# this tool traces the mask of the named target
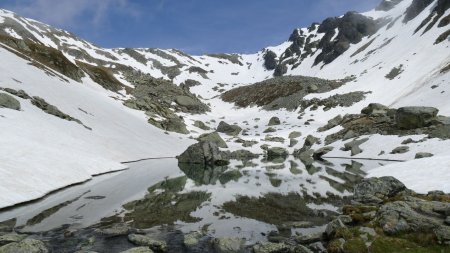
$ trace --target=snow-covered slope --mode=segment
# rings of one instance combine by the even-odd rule
[[[81,39],[70,33],[33,20],[21,17],[7,10],[0,10],[0,88],[23,90],[31,96],[39,96],[72,117],[81,121],[83,125],[55,117],[34,106],[29,99],[18,98],[22,107],[21,111],[0,108],[0,164],[0,208],[41,197],[50,191],[88,179],[93,175],[123,168],[122,161],[153,157],[178,155],[199,135],[210,131],[193,126],[198,119],[215,129],[220,121],[239,124],[247,133],[234,138],[221,134],[228,144],[230,150],[243,149],[242,145],[235,140],[256,141],[260,143],[246,149],[260,153],[262,144],[284,147],[288,145],[267,140],[264,131],[270,118],[277,115],[283,122],[272,135],[286,139],[293,130],[302,132],[299,143],[288,148],[290,152],[301,147],[304,138],[310,134],[323,140],[313,148],[323,147],[325,137],[342,129],[340,125],[322,133],[317,130],[335,116],[359,112],[372,101],[394,107],[423,105],[437,107],[442,115],[450,115],[449,82],[450,78],[449,21],[450,11],[448,1],[434,0],[421,5],[419,0],[404,0],[395,5],[386,0],[375,10],[363,14],[350,13],[303,28],[295,29],[288,40],[277,46],[268,47],[254,54],[223,54],[192,56],[174,49],[131,48],[105,49]],[[284,109],[268,111],[256,106],[241,108],[223,101],[219,96],[229,90],[272,78],[276,75],[302,75],[336,80],[351,77],[352,81],[328,92],[308,94],[305,99],[321,99],[356,91],[365,92],[365,99],[345,107],[323,108],[289,111]],[[182,88],[186,87],[211,109],[204,114],[179,109],[174,100],[169,108],[159,114],[130,109],[122,104],[133,97],[133,90],[141,77],[141,73],[171,81]],[[363,152],[355,157],[368,158],[412,160],[416,152],[423,151],[433,152],[436,156],[447,155],[450,142],[433,139],[410,146],[410,153],[398,155],[379,155],[381,151],[389,151],[400,145],[406,137],[371,135],[369,141],[362,146]],[[169,114],[181,117],[191,134],[166,133],[148,123],[148,119],[158,122]],[[61,67],[41,55],[39,50],[54,51],[63,53],[56,57],[66,65]],[[331,143],[334,149],[329,156],[350,156],[348,152],[339,150],[344,141]],[[74,70],[68,74],[66,67],[71,65]],[[30,52],[29,47],[37,47],[36,51]],[[389,174],[389,170],[382,170],[383,174]],[[418,139],[424,136],[411,136]]]

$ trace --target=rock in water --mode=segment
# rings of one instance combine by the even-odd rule
[[[394,196],[400,192],[407,189],[405,185],[394,177],[382,177],[378,178],[371,178],[363,180],[360,184],[356,185],[354,189],[354,199],[355,201],[367,204],[372,203],[380,203],[384,200],[390,197]]]
[[[0,93],[0,108],[6,108],[16,110],[20,110],[21,108],[20,102],[12,96],[8,94],[4,93]]]
[[[217,253],[228,253],[241,252],[243,249],[244,243],[243,239],[239,238],[215,238],[213,241],[214,247]]]
[[[167,244],[166,242],[161,240],[157,240],[145,235],[134,234],[130,234],[129,236],[128,234],[128,240],[133,243],[140,246],[147,246],[156,251],[161,252],[166,252],[167,250]]]
[[[432,121],[437,115],[438,109],[431,107],[402,107],[397,110],[396,117],[396,122],[398,127],[402,129],[413,129],[425,127],[430,125]]]
[[[47,253],[49,252],[47,248],[45,247],[44,243],[38,240],[30,239],[26,239],[20,242],[12,243],[11,243],[4,246],[0,247],[0,252],[3,253]]]
[[[231,136],[235,136],[239,134],[242,130],[242,128],[236,125],[231,125],[223,121],[221,121],[218,126],[217,128],[217,132],[225,133],[226,134]]]
[[[187,150],[177,157],[179,163],[198,164],[205,166],[207,165],[214,166],[214,165],[219,166],[227,165],[229,162],[224,153],[219,150],[217,145],[213,142],[207,141],[203,141],[196,144],[191,145]]]

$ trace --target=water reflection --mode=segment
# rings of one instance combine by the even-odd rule
[[[70,227],[82,228],[94,225],[107,227],[119,223],[125,223],[135,228],[151,228],[156,226],[172,224],[184,232],[199,230],[207,231],[213,236],[238,236],[253,240],[261,240],[263,236],[273,230],[293,233],[299,229],[315,231],[328,221],[346,201],[345,197],[351,194],[353,186],[365,176],[367,170],[380,166],[379,162],[368,161],[332,160],[327,161],[299,160],[289,157],[279,159],[267,160],[259,158],[251,160],[241,161],[233,160],[228,166],[210,167],[177,163],[175,159],[144,161],[132,165],[130,170],[96,179],[85,184],[66,189],[35,203],[1,212],[0,221],[16,218],[16,226],[25,231],[43,231],[57,228],[65,224]]]

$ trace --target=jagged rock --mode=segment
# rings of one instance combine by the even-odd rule
[[[276,62],[277,55],[273,52],[274,51],[268,50],[266,54],[264,56],[264,65],[267,70],[273,70],[275,69],[277,65],[277,60]]]
[[[119,252],[122,253],[154,253],[154,251],[153,251],[148,247],[135,247],[137,248],[133,248],[125,251]]]
[[[189,233],[184,236],[184,242],[183,240],[184,245],[188,248],[192,248],[199,244],[200,239],[204,236],[200,233],[201,232],[195,231]]]
[[[217,132],[225,133],[226,134],[231,136],[235,136],[239,135],[239,134],[242,130],[242,128],[236,125],[231,125],[223,121],[221,121],[218,126],[217,128]]]
[[[2,89],[6,92],[7,92],[15,96],[25,99],[31,99],[31,97],[23,90],[16,90],[9,88],[6,88]]]
[[[167,250],[167,244],[166,242],[161,240],[157,240],[145,235],[134,234],[130,234],[129,236],[128,234],[128,240],[134,244],[141,246],[146,246],[150,247],[150,249],[160,252],[166,252]]]
[[[437,115],[438,109],[431,107],[402,107],[397,110],[396,117],[396,122],[397,126],[401,129],[413,129],[425,127],[430,125],[432,121]]]
[[[377,204],[388,198],[392,197],[398,194],[403,191],[407,190],[406,186],[394,177],[382,177],[378,178],[373,178],[365,179],[354,188],[354,200],[361,203],[368,204],[373,203]]]
[[[351,156],[353,156],[362,153],[363,151],[359,146],[364,143],[368,141],[370,139],[366,138],[363,138],[365,139],[358,140],[354,140],[344,144],[344,148],[341,150],[346,151],[351,151]]]
[[[398,147],[392,150],[391,153],[392,154],[400,154],[407,153],[409,151],[409,147],[407,146],[402,146]]]
[[[207,141],[215,143],[220,148],[228,148],[227,144],[226,143],[217,132],[211,132],[213,133],[208,133],[200,135],[197,139],[199,141]]]
[[[272,117],[269,121],[268,126],[280,125],[281,123],[280,119],[277,117]]]
[[[375,103],[371,103],[366,107],[361,110],[361,113],[367,115],[371,116],[374,115],[378,116],[381,115],[386,115],[389,110],[389,108],[388,107],[381,104]]]
[[[343,140],[346,140],[358,137],[358,136],[354,131],[350,130],[346,132],[343,138]]]
[[[33,239],[25,239],[19,242],[17,242],[11,243],[4,246],[0,247],[0,253],[47,253],[49,252],[44,243],[41,241]]]
[[[0,108],[6,108],[14,110],[20,110],[21,108],[20,102],[12,96],[8,94],[4,93],[0,93]]]
[[[325,146],[327,147],[323,147],[315,151],[314,150],[313,157],[315,160],[319,160],[323,158],[321,157],[328,153],[332,151],[334,148],[330,146]]]
[[[290,133],[288,137],[290,139],[295,139],[302,136],[302,133],[300,132],[294,131]]]
[[[330,120],[328,122],[325,126],[318,128],[319,133],[320,132],[323,132],[333,128],[337,126],[341,123],[343,119],[341,115],[337,115],[337,116]]]
[[[241,160],[241,161],[245,160],[249,160],[260,157],[258,156],[260,155],[255,154],[250,151],[242,149],[243,150],[237,150],[230,153],[229,156],[230,159]]]
[[[223,152],[219,151],[218,146],[213,142],[207,141],[203,141],[198,143],[191,145],[187,150],[177,157],[179,163],[198,164],[204,166],[209,165],[213,166],[215,165],[220,166],[227,165],[229,162],[226,156]]]
[[[419,159],[433,157],[434,155],[430,153],[424,152],[418,152],[420,153],[416,153],[415,158],[415,159]]]
[[[194,126],[203,130],[210,130],[210,126],[209,128],[204,122],[200,121],[199,122],[198,120],[194,122]]]
[[[287,150],[283,148],[279,147],[272,147],[267,150],[267,158],[270,159],[281,157],[287,157],[289,154]]]
[[[214,238],[213,241],[214,249],[219,253],[231,253],[240,252],[243,250],[244,244],[244,240],[240,238]]]

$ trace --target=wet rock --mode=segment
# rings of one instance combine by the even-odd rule
[[[116,224],[109,228],[98,230],[99,233],[107,237],[114,237],[118,236],[127,235],[130,231],[130,227],[124,224]]]
[[[144,235],[135,234],[132,234],[128,235],[128,240],[133,243],[140,246],[146,246],[151,247],[149,248],[158,252],[166,252],[167,250],[167,244],[165,241],[154,239],[148,236]]]
[[[303,245],[310,244],[316,242],[321,241],[323,236],[323,233],[312,233],[310,234],[300,235],[295,237],[296,242],[297,242],[300,244],[305,244]]]
[[[392,154],[400,154],[407,153],[409,151],[409,147],[407,146],[402,146],[398,147],[392,150],[391,153]]]
[[[194,122],[194,126],[201,129],[206,131],[211,129],[209,128],[211,127],[208,127],[204,122],[200,121],[199,122],[198,120]]]
[[[373,178],[365,179],[360,183],[355,186],[354,191],[354,200],[361,203],[366,204],[370,204],[372,203],[377,204],[382,202],[386,199],[394,196],[398,194],[403,191],[407,190],[406,186],[394,177],[382,177],[378,178]]]
[[[203,236],[202,233],[201,233],[197,231],[194,231],[189,233],[184,236],[184,242],[183,240],[184,245],[188,248],[192,248],[198,245],[200,240]]]
[[[49,252],[44,243],[41,241],[33,239],[26,239],[19,242],[16,242],[8,244],[4,246],[0,247],[0,253],[47,253]]]
[[[122,253],[155,253],[148,247],[135,247],[137,248],[133,248],[125,251],[119,252]]]
[[[20,102],[12,96],[8,94],[4,93],[0,93],[0,108],[5,108],[15,110],[20,110],[21,108]]]
[[[1,222],[0,223],[0,235],[13,232],[17,220],[15,218],[13,219],[8,220]]]
[[[240,238],[214,238],[213,241],[214,249],[219,253],[231,253],[240,252],[243,250],[244,246],[244,240]]]
[[[432,121],[437,115],[438,109],[431,107],[402,107],[397,110],[396,117],[396,122],[397,126],[401,129],[413,129],[425,127],[430,125]]]
[[[229,156],[230,159],[241,160],[241,161],[255,159],[253,158],[257,158],[260,156],[257,154],[255,154],[250,151],[242,149],[241,150],[237,150],[230,153]]]
[[[419,159],[433,157],[434,155],[430,153],[424,152],[418,152],[420,153],[416,153],[415,158],[415,159]]]
[[[221,121],[218,126],[217,128],[217,132],[224,133],[231,136],[237,136],[242,130],[242,128],[236,125],[231,125],[223,121]]]
[[[290,251],[292,247],[284,243],[261,242],[259,242],[257,243],[257,244],[253,246],[253,249],[254,253],[271,253],[286,252],[290,252]]]
[[[373,116],[379,116],[384,115],[388,113],[389,109],[388,107],[381,104],[375,103],[371,103],[366,107],[361,110],[361,113],[366,115]]]
[[[325,126],[318,128],[319,133],[320,132],[323,132],[331,129],[337,126],[341,123],[343,119],[341,115],[339,115],[330,120],[328,122]]]
[[[268,126],[280,125],[281,123],[280,119],[277,117],[272,117],[269,121]]]
[[[200,135],[197,139],[199,141],[207,141],[215,143],[219,148],[228,148],[227,144],[226,143],[217,132],[211,132],[213,133],[208,133]]]
[[[287,150],[283,148],[279,147],[272,147],[267,150],[267,158],[270,159],[281,157],[287,157],[289,154]]]
[[[16,233],[11,233],[9,234],[1,235],[0,238],[0,246],[2,246],[11,243],[15,242],[19,242],[26,238],[28,236],[24,235],[20,235]]]
[[[288,137],[290,139],[295,139],[302,136],[302,133],[300,132],[294,131],[290,133]]]
[[[220,166],[227,165],[229,162],[226,156],[223,152],[219,151],[218,146],[213,142],[207,141],[203,141],[196,144],[191,145],[187,150],[177,157],[179,163],[198,164],[204,166],[209,165],[213,166],[214,165]]]

